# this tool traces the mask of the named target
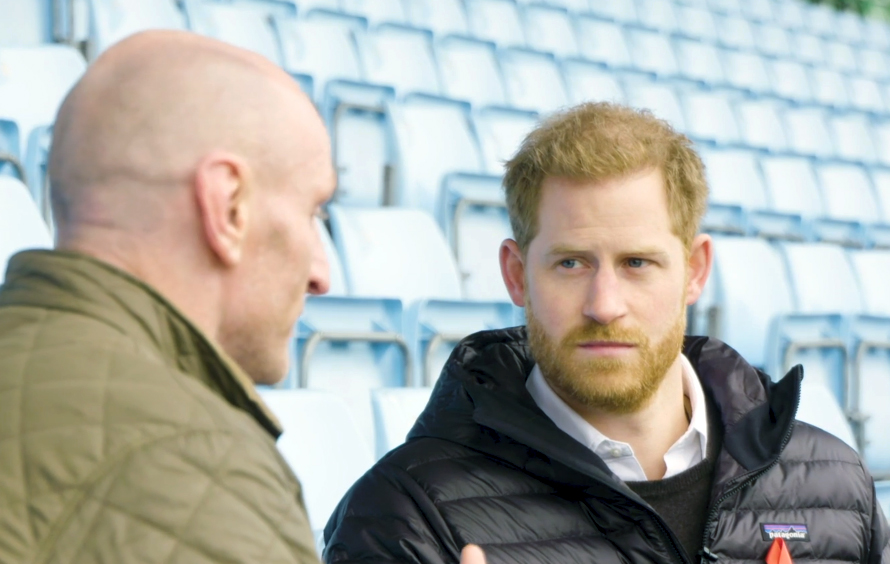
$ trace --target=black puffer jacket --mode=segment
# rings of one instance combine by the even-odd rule
[[[873,481],[855,452],[835,437],[795,419],[803,371],[797,366],[778,384],[748,365],[734,350],[716,340],[689,337],[683,350],[698,372],[709,401],[714,405],[724,428],[723,448],[717,460],[703,555],[686,555],[663,519],[609,471],[601,459],[557,428],[537,407],[524,385],[533,365],[523,328],[475,334],[461,343],[451,356],[428,405],[404,444],[383,458],[347,493],[324,530],[326,562],[391,562],[434,563],[457,562],[462,546],[472,542],[483,546],[489,563],[512,562],[520,564],[586,562],[601,564],[630,563],[762,562],[772,542],[763,538],[762,524],[806,524],[809,539],[787,542],[795,563],[812,562],[890,563],[887,526],[875,499]]]

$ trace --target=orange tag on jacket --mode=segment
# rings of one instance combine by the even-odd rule
[[[775,538],[767,555],[764,561],[768,564],[794,564],[784,539],[780,538]]]

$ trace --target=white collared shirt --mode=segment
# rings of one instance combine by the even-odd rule
[[[629,444],[607,438],[564,402],[551,388],[536,365],[527,380],[526,387],[539,408],[563,431],[601,457],[612,472],[623,481],[648,481],[647,477]],[[681,354],[684,393],[689,399],[692,412],[688,428],[663,457],[667,469],[663,478],[674,476],[701,462],[707,454],[708,422],[703,388],[688,358]]]

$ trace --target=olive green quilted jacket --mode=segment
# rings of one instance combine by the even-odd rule
[[[78,254],[34,250],[14,256],[0,292],[0,563],[316,563],[316,556],[299,483],[275,447],[280,425],[257,396],[247,376],[215,345],[151,288],[114,268]]]

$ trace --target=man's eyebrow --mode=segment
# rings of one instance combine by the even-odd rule
[[[568,245],[558,244],[551,247],[545,254],[548,256],[583,255],[589,254],[591,251]],[[667,256],[668,254],[666,251],[658,247],[640,247],[642,248],[628,250],[621,253],[622,256],[637,256],[644,257]]]

